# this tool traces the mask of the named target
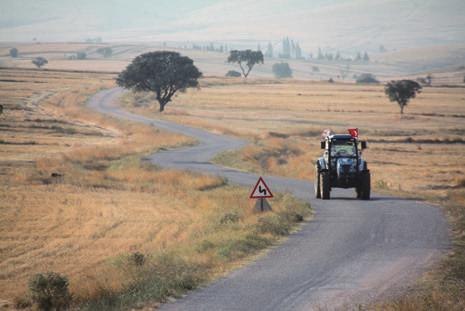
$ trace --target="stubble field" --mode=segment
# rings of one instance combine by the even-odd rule
[[[305,217],[310,216],[310,208],[286,195],[280,195],[274,202],[275,213],[266,216],[282,231],[260,230],[260,218],[252,212],[253,203],[248,198],[248,189],[228,185],[226,181],[218,178],[160,169],[145,162],[142,156],[160,149],[195,143],[189,138],[165,132],[146,126],[108,118],[85,108],[86,99],[100,89],[114,86],[114,76],[109,74],[33,70],[1,69],[0,94],[5,111],[0,117],[0,295],[1,305],[6,308],[29,305],[28,280],[36,273],[52,271],[68,276],[75,303],[89,309],[115,309],[114,304],[126,308],[140,302],[156,302],[198,285],[211,277],[228,269],[238,260],[269,245],[290,229],[296,221],[287,217],[298,210]],[[135,254],[142,254],[148,263],[141,269],[132,268],[131,257]],[[132,295],[130,299],[124,295],[135,284],[140,287],[140,296]]]
[[[397,104],[388,101],[382,86],[290,81],[262,80],[242,80],[210,78],[203,81],[201,90],[193,90],[179,96],[167,107],[162,117],[156,110],[156,105],[148,94],[127,94],[123,102],[126,107],[140,113],[209,129],[216,132],[248,138],[251,143],[242,150],[223,154],[217,157],[215,161],[220,164],[249,171],[312,180],[314,160],[321,155],[319,144],[321,131],[328,128],[336,132],[346,133],[348,128],[356,127],[360,129],[361,138],[368,141],[369,149],[363,152],[372,173],[372,186],[376,192],[424,200],[441,205],[450,222],[453,248],[447,257],[412,290],[395,299],[372,307],[381,310],[463,310],[465,303],[463,296],[465,288],[465,169],[463,164],[465,151],[465,89],[461,87],[427,87],[409,104],[402,119]],[[146,101],[152,101],[152,105],[146,106]]]

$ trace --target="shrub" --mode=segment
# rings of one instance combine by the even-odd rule
[[[37,303],[39,310],[51,310],[53,309],[58,310],[66,309],[69,305],[71,301],[71,296],[68,289],[69,282],[66,277],[53,272],[42,274],[37,274],[30,279],[29,286],[33,302]]]
[[[327,81],[330,83],[334,83],[334,82],[333,78],[331,78]]]
[[[22,297],[15,297],[14,300],[14,307],[17,309],[23,309],[30,308],[32,305],[32,303],[29,297],[25,297],[21,296]]]
[[[215,247],[215,244],[208,240],[204,240],[196,247],[196,251],[199,253],[203,253]]]
[[[9,50],[9,53],[12,58],[14,58],[18,57],[18,50],[17,48],[13,48]]]
[[[312,66],[312,72],[319,72],[320,70],[318,66]]]
[[[272,71],[276,78],[283,78],[292,77],[292,70],[290,67],[288,63],[274,63],[272,67]]]
[[[368,73],[364,73],[357,76],[356,81],[356,83],[362,84],[367,83],[367,84],[374,83],[379,83],[379,82],[373,74]]]
[[[224,214],[222,218],[220,220],[220,224],[225,224],[234,223],[238,222],[240,218],[238,214],[234,212],[230,213],[228,213]]]
[[[131,254],[130,254],[129,258],[129,262],[135,266],[143,266],[146,260],[145,255],[139,252],[135,252]]]
[[[113,51],[111,47],[104,47],[97,49],[97,51],[96,52],[100,54],[104,57],[106,58],[111,56],[113,52]]]
[[[236,240],[232,240],[228,241],[218,249],[218,254],[223,257],[232,260],[243,257],[249,254],[253,253],[257,251],[265,248],[270,245],[271,245],[271,241],[268,239],[255,234],[249,234],[243,239]]]
[[[79,60],[81,60],[86,59],[87,55],[85,52],[77,52],[76,54],[76,58]]]
[[[284,236],[289,234],[290,230],[290,226],[289,222],[285,221],[282,221],[282,218],[278,216],[270,216],[266,217],[263,217],[259,219],[257,226],[257,231],[260,233],[269,233],[273,235],[280,236]]]
[[[225,76],[228,77],[241,77],[241,73],[237,71],[233,70],[229,70],[226,74]]]

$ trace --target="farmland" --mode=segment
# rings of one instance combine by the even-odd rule
[[[88,96],[99,90],[113,85],[114,75],[96,73],[2,69],[1,74],[0,90],[4,112],[0,117],[0,208],[2,215],[0,228],[0,288],[2,304],[11,306],[17,301],[27,301],[27,283],[31,276],[38,272],[54,271],[69,276],[72,293],[77,302],[99,300],[102,291],[118,293],[135,280],[128,276],[125,260],[131,253],[141,253],[150,258],[169,254],[186,260],[185,266],[203,267],[194,280],[205,280],[228,269],[239,259],[268,245],[278,238],[271,233],[256,234],[253,246],[246,251],[235,250],[241,242],[253,238],[258,218],[253,212],[247,189],[228,185],[223,179],[156,168],[144,161],[142,156],[160,149],[196,143],[190,139],[146,126],[103,117],[85,107]],[[274,208],[277,213],[297,208],[308,218],[310,209],[286,195],[280,195],[274,202]],[[173,289],[153,299],[159,300]]]
[[[406,107],[406,114],[401,118],[397,104],[389,102],[381,86],[266,80],[207,79],[203,81],[202,89],[180,94],[167,108],[163,116],[156,111],[156,103],[147,95],[127,94],[122,103],[127,108],[139,113],[209,129],[214,132],[249,138],[250,144],[242,150],[222,154],[216,158],[216,163],[248,171],[306,179],[313,179],[313,160],[321,154],[319,143],[322,129],[330,128],[337,132],[346,132],[347,128],[359,127],[362,139],[368,140],[369,149],[363,152],[372,173],[372,185],[378,193],[407,197],[417,200],[423,200],[442,205],[453,229],[454,251],[439,264],[434,272],[429,274],[418,284],[417,288],[396,299],[373,307],[391,310],[428,310],[445,307],[459,311],[465,304],[463,300],[465,251],[463,245],[465,227],[463,220],[465,198],[463,156],[465,149],[464,133],[465,101],[465,92],[463,88],[438,87],[426,88]],[[152,100],[152,105],[145,105]]]
[[[420,193],[441,197],[460,183],[465,172],[461,166],[462,155],[465,150],[463,121],[465,117],[465,93],[463,88],[424,88],[422,93],[408,105],[404,118],[400,117],[398,105],[388,101],[382,86],[263,80],[252,81],[207,79],[200,91],[194,90],[178,96],[168,107],[163,117],[153,109],[139,105],[135,107],[130,102],[144,103],[152,99],[148,96],[127,94],[125,101],[135,111],[192,125],[205,127],[218,132],[246,137],[251,141],[250,145],[241,151],[222,155],[217,159],[219,163],[258,172],[307,179],[313,176],[313,161],[321,152],[319,148],[319,138],[322,130],[326,128],[345,133],[349,127],[359,127],[362,138],[368,140],[369,148],[365,153],[373,173],[375,186],[380,190],[390,190],[411,193]]]
[[[105,117],[87,109],[85,105],[88,98],[100,89],[114,87],[115,74],[126,66],[133,57],[154,47],[141,45],[113,46],[114,55],[104,60],[92,44],[31,44],[19,46],[23,54],[19,59],[7,58],[8,46],[0,50],[2,65],[10,67],[0,69],[0,94],[4,112],[0,117],[0,252],[0,302],[11,306],[17,300],[27,300],[27,282],[37,272],[56,271],[69,277],[72,292],[78,302],[86,304],[101,300],[103,293],[124,294],[128,284],[140,283],[141,273],[149,275],[150,269],[135,272],[128,258],[135,254],[143,253],[157,270],[169,261],[162,278],[171,278],[173,269],[185,277],[177,285],[145,300],[158,302],[217,277],[237,265],[240,260],[277,241],[281,235],[268,232],[256,234],[261,218],[251,212],[253,202],[248,199],[248,189],[230,185],[225,179],[158,168],[146,162],[143,157],[154,151],[197,143],[191,139],[138,124]],[[245,138],[251,143],[244,149],[219,155],[215,163],[247,171],[313,180],[313,160],[320,154],[319,141],[321,131],[328,127],[340,133],[351,127],[359,127],[362,138],[368,140],[369,149],[364,152],[373,176],[373,186],[377,192],[424,200],[443,205],[453,226],[457,244],[455,255],[447,259],[433,278],[463,274],[464,251],[460,246],[463,241],[464,172],[465,92],[463,86],[463,68],[434,73],[433,87],[427,87],[407,106],[404,117],[400,118],[398,105],[388,101],[381,85],[358,85],[345,81],[330,83],[324,81],[340,72],[337,67],[321,63],[322,73],[311,73],[311,63],[293,62],[297,78],[318,80],[271,80],[270,63],[256,69],[249,80],[223,78],[224,72],[232,66],[224,63],[226,54],[186,51],[207,75],[200,82],[201,88],[178,94],[163,114],[159,113],[152,94],[125,94],[119,105],[140,114],[207,129],[213,132]],[[281,193],[273,202],[276,218],[294,209],[309,219],[311,212],[307,205]],[[394,54],[384,56],[386,62],[394,60],[379,76],[383,79],[403,76],[397,68],[401,65]],[[31,57],[45,55],[50,61],[45,70],[32,69]],[[71,60],[66,57],[79,50],[88,52],[87,60]],[[457,296],[444,296],[441,287],[435,296],[452,302]],[[373,68],[353,66],[354,74]],[[402,299],[393,309],[410,302]],[[124,306],[141,303],[137,299]],[[460,291],[462,284],[451,286]],[[284,229],[295,225],[283,223]]]

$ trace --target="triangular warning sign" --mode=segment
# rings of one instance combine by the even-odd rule
[[[254,199],[265,198],[272,198],[273,196],[269,188],[266,184],[262,177],[260,177],[257,182],[250,196],[250,198],[256,198]]]

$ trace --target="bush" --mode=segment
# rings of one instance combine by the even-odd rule
[[[86,59],[87,55],[85,52],[77,52],[76,57],[79,61],[80,60]]]
[[[379,82],[373,74],[368,73],[364,73],[357,76],[356,81],[356,83],[361,84],[365,84],[365,83],[369,84],[371,83],[375,84],[379,83]]]
[[[32,307],[32,303],[29,297],[15,297],[14,300],[14,307],[17,309],[24,309]]]
[[[139,252],[135,252],[131,254],[130,254],[129,258],[129,262],[135,266],[143,266],[146,260],[145,255]]]
[[[238,214],[234,212],[230,213],[228,213],[224,214],[220,220],[220,224],[225,224],[236,223],[238,222],[240,218]]]
[[[237,71],[233,70],[229,70],[226,74],[225,76],[228,77],[241,77],[241,73]]]
[[[270,216],[268,217],[264,217],[259,219],[257,226],[257,231],[260,233],[269,233],[276,236],[284,236],[289,234],[291,227],[288,221],[283,221],[282,217],[276,216]]]
[[[111,56],[113,52],[112,48],[110,47],[104,47],[97,49],[97,53],[101,54],[102,56],[106,58]]]
[[[253,253],[257,251],[265,248],[271,245],[271,241],[264,237],[260,237],[259,235],[249,234],[243,239],[236,240],[232,240],[228,241],[218,249],[218,254],[223,257],[232,260],[243,257],[249,254]]]
[[[276,78],[283,78],[292,77],[292,70],[290,67],[288,63],[274,63],[272,67],[272,71]]]
[[[18,50],[17,48],[14,48],[10,49],[9,53],[12,58],[14,58],[18,57]]]
[[[215,244],[208,240],[204,240],[196,247],[196,251],[199,253],[203,253],[209,250],[214,248],[215,246]]]
[[[70,305],[71,297],[68,288],[69,283],[66,277],[53,272],[42,274],[37,274],[33,276],[29,283],[29,289],[30,289],[33,302],[37,303],[39,310],[51,310],[53,309],[58,310],[66,309]]]

